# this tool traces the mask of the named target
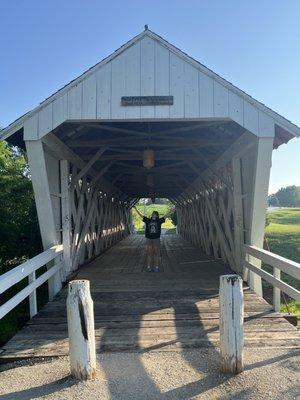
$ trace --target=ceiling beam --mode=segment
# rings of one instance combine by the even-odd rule
[[[86,164],[81,170],[78,174],[76,178],[77,180],[81,179],[84,175],[86,175],[91,168],[95,163],[107,149],[106,147],[102,147],[104,148],[100,148],[94,155]]]
[[[155,160],[158,161],[177,161],[194,160],[196,161],[200,159],[198,155],[171,155],[173,154],[167,155],[156,155],[155,153]],[[143,159],[143,154],[137,155],[127,155],[125,154],[121,155],[117,155],[111,154],[113,155],[104,155],[101,157],[101,161],[113,160],[116,161],[142,161]],[[217,157],[217,155],[210,155],[205,159],[212,160],[210,159],[215,160]],[[85,156],[87,157],[83,157],[84,161],[86,159],[90,159],[90,157]]]
[[[45,146],[49,148],[53,153],[57,157],[68,160],[81,170],[86,166],[86,162],[83,160],[66,145],[55,135],[52,133],[47,134],[49,135],[44,136],[42,140]],[[109,193],[115,195],[120,198],[124,197],[124,193],[123,193],[113,185],[109,182],[103,178],[102,181],[103,189]],[[90,167],[89,174],[90,176],[95,177],[98,173],[98,171]]]
[[[149,130],[148,132],[129,129],[116,127],[111,125],[107,125],[99,123],[87,122],[82,123],[82,125],[93,129],[107,131],[117,133],[123,133],[133,135],[149,137],[151,135],[157,137],[163,135],[169,134],[186,132],[204,129],[205,128],[227,123],[231,122],[229,120],[225,120],[221,121],[220,120],[216,121],[211,121],[201,122],[194,125],[190,125],[177,128],[173,128],[155,132]],[[149,129],[151,126],[149,122],[149,124]]]
[[[202,139],[180,138],[161,139],[156,141],[140,140],[135,138],[126,140],[123,139],[116,140],[100,140],[98,139],[93,141],[91,140],[86,140],[80,141],[74,140],[67,142],[67,145],[73,148],[76,147],[89,147],[87,148],[94,147],[109,146],[110,148],[117,147],[179,147],[185,146],[210,147],[216,147],[225,146],[232,143],[232,140],[225,139],[219,140],[206,140]]]
[[[84,123],[83,126],[88,126],[86,127],[92,128],[98,130],[102,130],[117,133],[123,133],[137,136],[141,136],[148,137],[149,135],[149,133],[144,132],[140,131],[121,128],[116,127],[102,124]]]

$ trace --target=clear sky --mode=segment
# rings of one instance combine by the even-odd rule
[[[123,1],[109,0],[0,0],[0,125],[5,126],[34,107],[41,101],[99,61],[142,30],[146,23],[153,30],[237,86],[300,126],[300,0],[180,0],[129,0]],[[300,185],[300,139],[294,139],[274,152],[270,186],[270,194],[282,186],[293,184]]]

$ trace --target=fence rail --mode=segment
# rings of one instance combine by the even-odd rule
[[[33,317],[37,312],[37,306],[36,289],[46,281],[52,280],[52,292],[50,295],[55,295],[60,289],[61,280],[60,271],[64,264],[62,259],[63,247],[62,245],[56,245],[25,262],[0,276],[0,294],[4,293],[7,290],[27,277],[28,277],[28,285],[6,302],[0,307],[0,319],[4,317],[9,312],[19,304],[27,297],[29,297],[30,313],[30,317]],[[36,271],[46,265],[47,263],[47,271],[45,272],[36,279]]]
[[[285,282],[281,280],[281,271],[299,280],[300,280],[300,264],[266,250],[250,245],[244,245],[245,253],[245,257],[244,266],[250,270],[253,273],[258,275],[273,286],[273,303],[275,311],[280,311],[281,295],[281,291],[285,293],[292,298],[296,300],[300,300],[300,291]],[[253,264],[251,258],[253,257],[259,260],[272,267],[273,267],[273,275]]]

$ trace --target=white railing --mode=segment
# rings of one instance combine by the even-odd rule
[[[61,288],[61,270],[64,264],[62,259],[63,247],[62,245],[56,245],[27,261],[0,276],[0,294],[4,293],[7,290],[27,277],[28,277],[28,285],[11,298],[0,307],[0,319],[1,319],[27,297],[29,297],[30,313],[30,317],[33,317],[37,312],[37,304],[36,289],[48,280],[51,284],[49,286],[49,297],[52,298]],[[47,263],[47,271],[38,277],[36,279],[36,271],[46,265]]]
[[[245,256],[244,266],[254,273],[258,275],[273,286],[273,306],[276,311],[280,311],[281,291],[285,293],[292,298],[296,300],[300,300],[300,291],[281,280],[281,271],[299,280],[300,280],[300,264],[298,263],[258,247],[249,245],[244,245],[245,252]],[[273,275],[253,264],[251,258],[253,257],[259,260],[272,267],[273,267]]]

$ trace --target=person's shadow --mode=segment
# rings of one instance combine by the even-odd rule
[[[214,326],[205,326],[199,314],[197,303],[208,300],[209,296],[198,291],[184,291],[176,288],[176,283],[173,279],[171,291],[155,291],[136,292],[129,295],[126,301],[133,300],[130,308],[126,307],[119,309],[115,309],[113,300],[111,309],[116,313],[127,313],[130,328],[118,329],[118,336],[115,349],[113,345],[112,329],[106,328],[99,344],[99,360],[105,373],[111,399],[171,399],[175,398],[188,399],[204,392],[227,380],[227,375],[219,377],[219,354],[207,334],[218,331],[218,320],[214,320]],[[155,350],[163,351],[172,345],[176,346],[176,353],[180,347],[180,355],[188,365],[201,374],[202,371],[204,377],[197,381],[163,393],[146,368],[143,360],[145,353]],[[144,320],[143,316],[148,315],[152,312],[162,312],[167,308],[173,309],[174,313],[173,326],[176,333],[176,339],[169,340],[165,339],[147,346],[141,342],[143,335],[141,334]],[[103,350],[121,350],[122,354],[103,353]],[[164,279],[162,273],[156,278]],[[177,276],[180,288],[181,277]],[[211,377],[218,377],[218,383]],[[157,364],[157,370],[162,369]],[[216,292],[212,297],[217,298]],[[163,354],[159,359],[164,360]],[[127,316],[122,314],[122,319]],[[158,331],[163,333],[163,328]],[[162,375],[160,379],[166,378]],[[124,343],[122,349],[122,339]],[[146,393],[151,393],[148,397]]]

